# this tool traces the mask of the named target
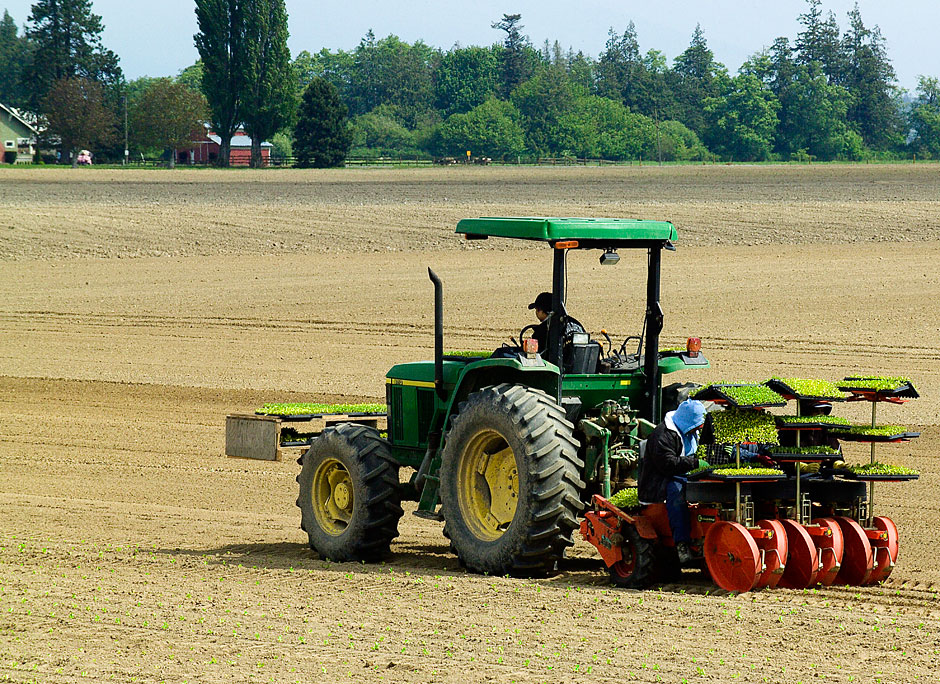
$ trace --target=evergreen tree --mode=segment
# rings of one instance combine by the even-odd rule
[[[26,36],[31,46],[28,63],[25,68],[24,81],[29,92],[29,106],[36,111],[54,83],[62,79],[81,78],[99,82],[108,89],[118,89],[123,79],[118,57],[111,51],[104,48],[101,43],[101,34],[104,28],[100,16],[91,12],[91,0],[39,0],[32,5]]]
[[[846,74],[844,84],[852,96],[847,114],[867,145],[873,149],[882,151],[901,146],[904,138],[903,119],[899,102],[901,94],[895,84],[896,79],[895,72],[886,52],[884,39],[877,26],[870,30],[865,27],[857,4],[849,14],[850,26],[843,39],[843,46],[846,62]]]
[[[244,23],[242,66],[241,118],[252,141],[250,165],[254,168],[262,167],[261,143],[292,122],[296,101],[294,76],[287,42],[288,34],[286,6],[284,0],[242,0]]]
[[[26,104],[28,95],[24,88],[23,75],[28,53],[26,39],[18,34],[17,25],[8,11],[4,10],[3,18],[0,22],[0,75],[0,103],[20,108]]]
[[[297,158],[296,166],[304,168],[314,167],[319,168],[341,166],[352,142],[347,118],[348,110],[340,100],[337,90],[331,83],[321,78],[315,78],[307,87],[303,95],[294,132],[294,152]]]
[[[505,32],[500,59],[500,97],[507,98],[517,86],[532,77],[534,73],[537,54],[533,60],[533,51],[528,37],[522,34],[521,14],[504,14],[502,20],[492,23],[491,27]]]
[[[718,78],[722,76],[726,78],[727,74],[723,65],[714,61],[713,53],[708,47],[701,26],[697,25],[689,47],[674,60],[674,71],[677,82],[676,88],[677,110],[679,120],[700,136],[704,130],[705,122],[703,110],[705,99],[719,95]]]
[[[644,87],[645,66],[641,55],[634,24],[632,20],[622,35],[618,35],[613,28],[609,29],[608,41],[597,62],[597,92],[600,96],[618,100],[634,110],[647,99]]]
[[[242,122],[242,100],[244,76],[243,59],[244,25],[242,0],[196,0],[196,13],[199,32],[193,37],[203,65],[202,82],[202,91],[208,102],[211,127],[220,138],[219,166],[228,167],[230,163],[230,140]]]
[[[834,14],[830,12],[827,18],[823,19],[821,6],[821,0],[807,0],[810,7],[807,12],[799,16],[800,23],[805,27],[796,38],[797,64],[808,66],[814,62],[818,63],[830,84],[841,84],[844,78],[845,65],[840,39],[840,31]]]

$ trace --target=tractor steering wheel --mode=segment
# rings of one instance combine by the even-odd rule
[[[519,348],[521,349],[523,346],[523,336],[527,331],[536,329],[538,326],[538,324],[529,324],[522,328],[519,334],[518,338]]]

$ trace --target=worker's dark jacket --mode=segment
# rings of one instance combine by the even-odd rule
[[[685,457],[682,439],[678,433],[667,428],[665,420],[653,430],[647,442],[644,456],[639,465],[638,484],[638,498],[643,503],[658,503],[666,500],[666,484],[671,477],[684,474],[693,469],[698,463],[695,453]]]

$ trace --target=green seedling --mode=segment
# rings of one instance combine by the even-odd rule
[[[782,405],[787,402],[782,396],[764,385],[751,385],[713,384],[701,388],[694,396],[698,396],[710,389],[718,391],[739,407],[774,405]]]
[[[856,474],[863,475],[919,475],[919,471],[901,466],[894,466],[878,462],[873,463],[849,466],[846,469]]]
[[[714,441],[719,444],[732,444],[746,442],[768,444],[779,444],[775,421],[772,415],[757,410],[729,408],[723,411],[712,413]]]
[[[907,427],[896,425],[889,425],[871,426],[857,425],[844,428],[836,428],[832,430],[834,435],[844,434],[856,436],[887,437],[904,434],[908,431]]]
[[[838,416],[832,416],[820,415],[818,416],[777,416],[777,420],[781,423],[785,425],[818,424],[850,426],[850,422],[845,418]]]
[[[833,399],[843,399],[844,395],[833,382],[818,379],[786,378],[772,377],[767,383],[775,381],[784,385],[791,390],[794,395],[806,398]]]
[[[805,447],[785,446],[775,446],[770,448],[771,454],[809,454],[814,455],[818,454],[829,455],[838,455],[838,450],[828,446],[809,446]]]
[[[267,403],[255,412],[260,415],[293,415],[326,414],[334,413],[338,414],[355,413],[384,413],[387,409],[386,405],[377,403],[343,404],[309,403]]]
[[[908,378],[899,376],[852,376],[839,383],[839,389],[868,389],[878,391],[885,391],[896,390],[912,383]]]
[[[632,509],[640,507],[638,496],[638,489],[634,487],[621,489],[610,497],[609,501],[616,506],[622,509]]]

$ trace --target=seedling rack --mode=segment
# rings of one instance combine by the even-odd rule
[[[853,394],[847,401],[867,401],[871,403],[872,410],[871,419],[871,429],[877,428],[877,407],[880,402],[903,404],[909,399],[918,398],[919,395],[910,380],[903,378],[881,378],[870,376],[846,376],[839,389]],[[875,464],[876,443],[881,442],[898,442],[908,439],[907,435],[915,437],[920,434],[905,432],[890,438],[886,438],[875,435],[839,435],[839,439],[845,439],[871,443],[870,463]],[[869,483],[867,514],[867,527],[871,528],[873,521],[875,481],[884,480],[884,476],[878,477],[873,475],[862,478],[857,477],[853,479],[863,479]]]

